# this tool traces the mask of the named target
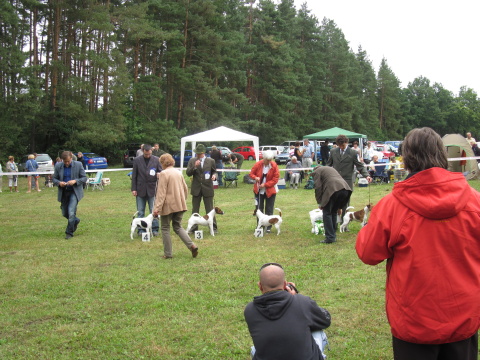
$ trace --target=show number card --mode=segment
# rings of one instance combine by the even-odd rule
[[[145,242],[150,242],[151,239],[150,234],[148,231],[143,233],[142,234],[142,241]]]
[[[203,230],[198,230],[194,232],[194,235],[195,239],[199,240],[203,239]]]

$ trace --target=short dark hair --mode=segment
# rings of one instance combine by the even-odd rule
[[[406,169],[411,172],[417,172],[431,168],[436,167],[447,169],[448,167],[448,159],[446,149],[439,135],[432,129],[427,127],[413,129],[409,132],[402,143],[403,162]]]
[[[144,144],[143,149],[143,151],[148,151],[152,150],[152,146],[148,144]]]
[[[348,137],[344,136],[346,135],[341,134],[337,136],[336,140],[336,144],[338,145],[342,144],[350,142],[349,141]]]
[[[68,158],[72,158],[73,156],[71,152],[72,151],[63,151],[61,155],[62,160],[64,160]]]

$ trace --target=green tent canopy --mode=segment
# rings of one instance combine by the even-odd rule
[[[315,140],[323,140],[328,139],[333,142],[337,136],[341,134],[345,135],[350,139],[366,139],[367,137],[366,135],[357,133],[337,127],[332,128],[315,133],[303,136],[304,139]]]

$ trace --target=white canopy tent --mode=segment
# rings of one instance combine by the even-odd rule
[[[219,142],[217,143],[228,141],[252,141],[255,151],[255,157],[257,162],[259,159],[259,140],[257,136],[252,135],[234,130],[223,126],[221,126],[214,129],[209,130],[199,133],[183,137],[181,140],[181,152],[180,167],[183,171],[184,156],[185,150],[185,145],[188,141],[192,143],[192,150],[194,150],[197,142]]]

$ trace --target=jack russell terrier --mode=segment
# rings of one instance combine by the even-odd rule
[[[324,233],[323,227],[323,211],[320,209],[315,209],[309,212],[312,228],[311,232],[317,235],[320,232]],[[320,225],[321,229],[319,229],[319,224],[315,223],[318,221],[322,221]]]
[[[133,241],[133,235],[137,227],[145,230],[150,233],[151,238],[153,238],[152,226],[153,220],[154,219],[153,214],[149,214],[147,217],[141,218],[135,218],[138,213],[138,211],[134,214],[131,226],[131,238]]]
[[[279,211],[279,215],[266,215],[262,213],[258,208],[256,211],[256,215],[258,219],[258,224],[256,229],[260,229],[262,226],[265,227],[274,225],[276,227],[278,236],[280,233],[280,226],[282,222],[282,213],[280,209],[278,208],[274,208]]]
[[[218,207],[214,207],[210,212],[202,217],[201,215],[197,213],[193,213],[189,219],[188,221],[188,225],[186,231],[190,233],[190,231],[194,225],[198,225],[209,226],[210,232],[211,235],[214,236],[213,222],[214,220],[215,214],[223,215],[225,213]]]
[[[364,209],[354,212],[349,212],[347,211],[346,213],[343,217],[343,222],[341,226],[340,227],[340,232],[342,233],[346,231],[349,231],[348,226],[351,221],[357,221],[361,222],[362,227],[367,223],[367,219],[370,211],[372,210],[373,206],[374,205],[369,204],[364,207]],[[353,209],[355,207],[350,206],[345,210]]]

